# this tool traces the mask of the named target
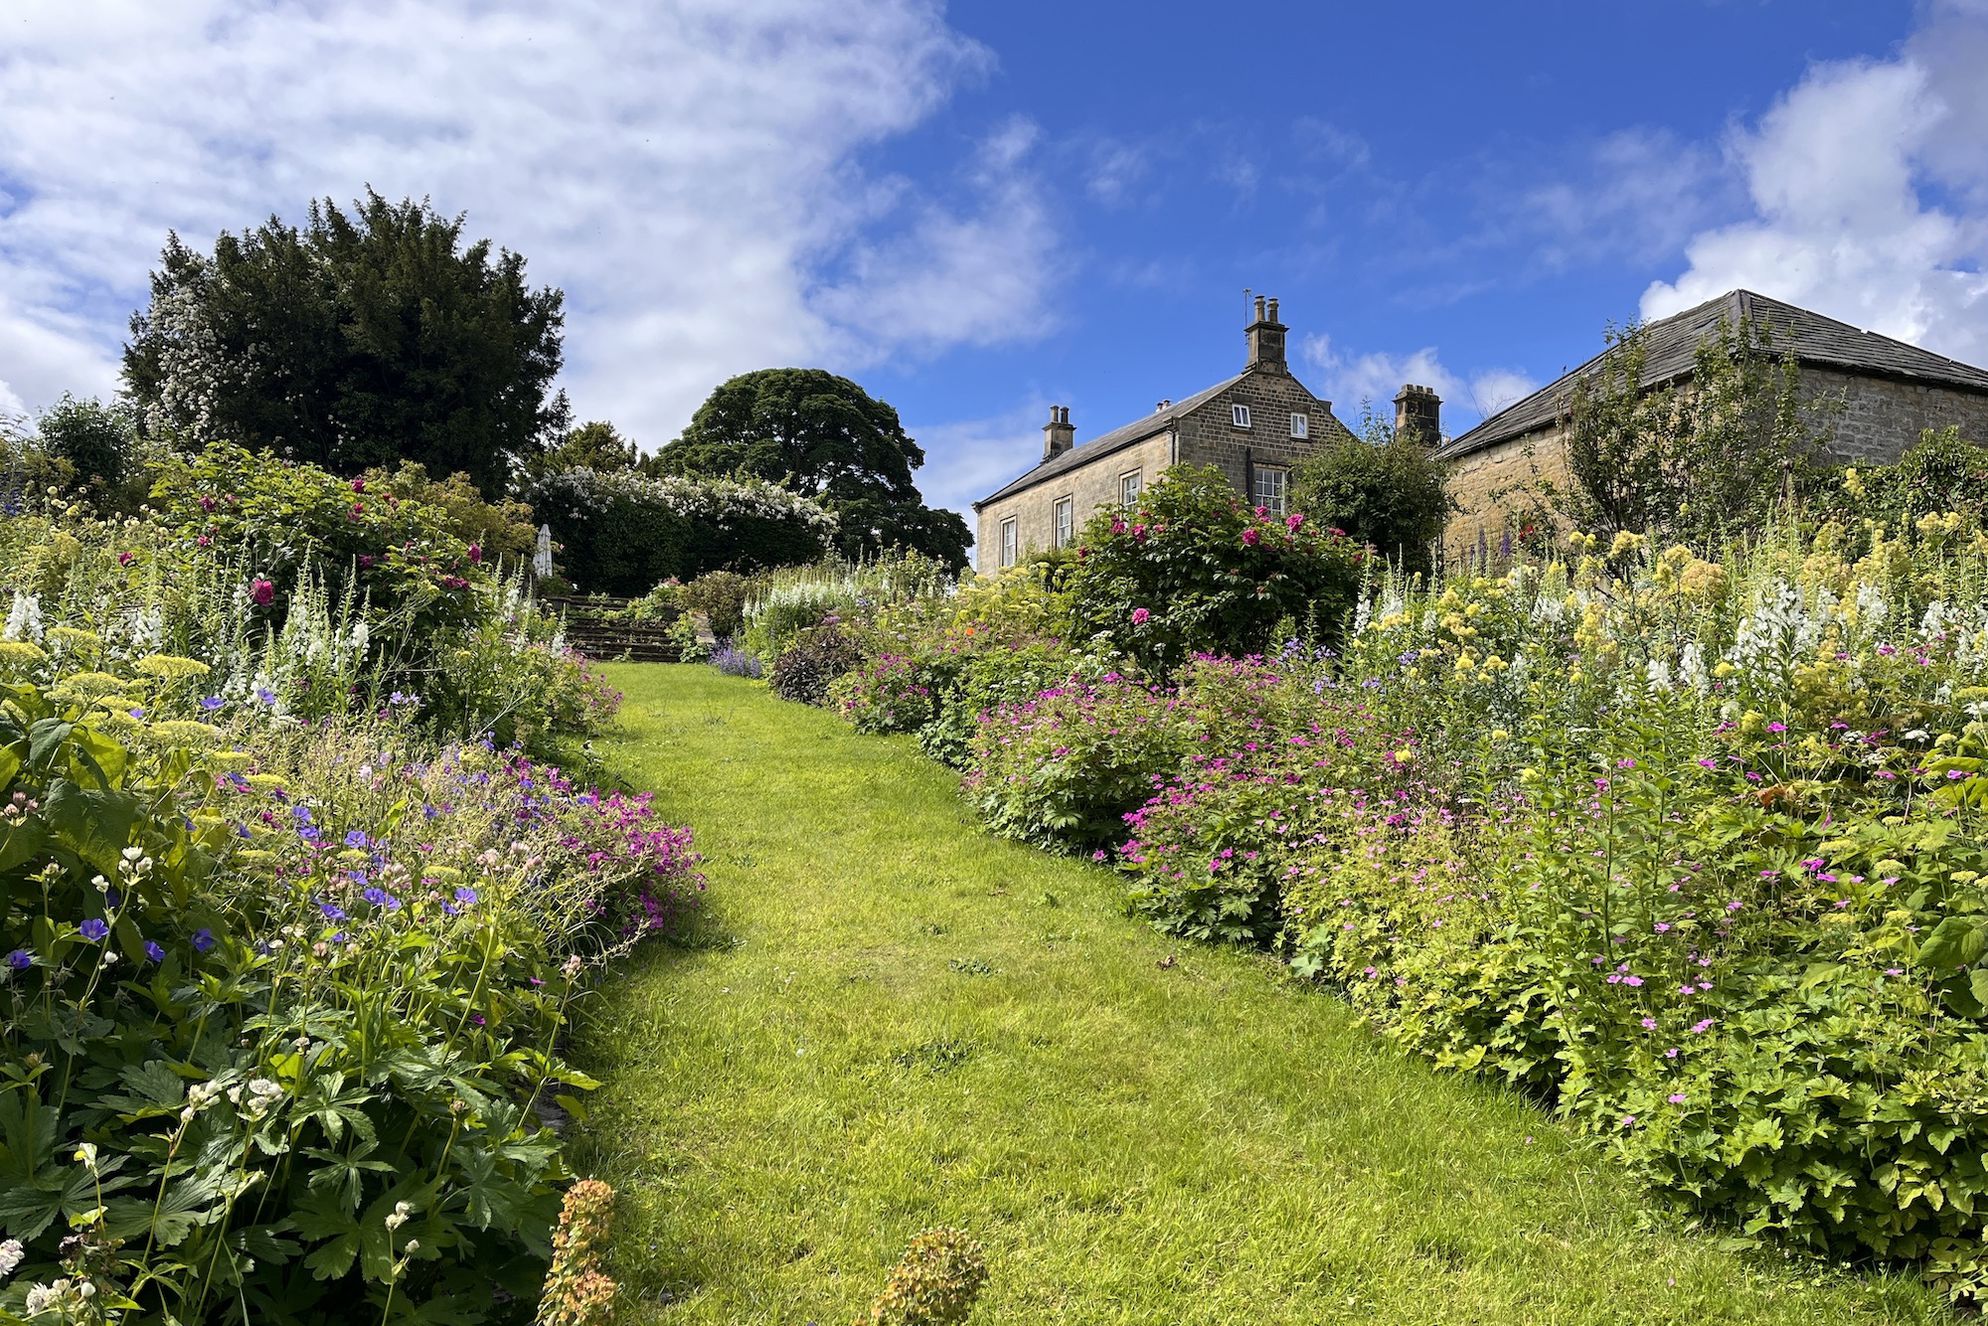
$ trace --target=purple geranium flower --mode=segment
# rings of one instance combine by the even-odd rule
[[[101,941],[106,938],[109,932],[109,925],[100,918],[91,918],[82,922],[79,928],[83,937],[94,942]]]

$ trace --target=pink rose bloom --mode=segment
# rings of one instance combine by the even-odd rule
[[[1292,513],[1286,517],[1285,522],[1288,529],[1294,532],[1302,526],[1305,518],[1302,513]]]
[[[274,592],[274,584],[266,578],[257,578],[251,583],[250,596],[253,603],[258,606],[268,606],[273,602]]]
[[[129,551],[120,551],[117,555],[117,560],[120,566],[129,566],[136,560],[135,555]]]
[[[365,482],[363,478],[356,478],[351,481],[351,490],[356,493],[363,493],[365,490]]]
[[[482,550],[479,543],[471,543],[467,549],[467,553],[469,561],[474,564],[480,564],[482,554]]]
[[[1255,546],[1259,544],[1261,536],[1259,531],[1254,526],[1245,529],[1242,535],[1242,542],[1248,546]]]
[[[1132,624],[1136,626],[1145,624],[1150,618],[1150,611],[1144,607],[1134,608],[1131,617]]]
[[[1121,519],[1114,519],[1111,526],[1111,531],[1114,535],[1126,533],[1127,528],[1126,522]]]
[[[1147,526],[1143,524],[1138,524],[1133,526],[1131,532],[1134,540],[1143,542],[1147,536]]]

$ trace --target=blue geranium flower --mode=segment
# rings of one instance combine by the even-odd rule
[[[79,930],[83,937],[93,942],[99,942],[106,938],[109,932],[109,925],[102,918],[90,918],[81,923]]]
[[[478,894],[474,889],[467,886],[460,886],[454,892],[454,898],[458,902],[467,906],[478,902]]]
[[[191,942],[194,948],[202,954],[214,948],[215,940],[211,929],[206,928],[200,928],[193,936]]]
[[[147,940],[142,947],[148,959],[155,963],[162,962],[166,955],[164,948],[155,941]]]
[[[223,698],[217,695],[202,698],[199,703],[202,710],[210,712],[223,708],[225,702]]]
[[[346,914],[336,904],[329,902],[321,902],[320,907],[321,913],[330,920],[337,920],[344,919]]]
[[[17,949],[12,951],[7,955],[6,962],[9,968],[16,971],[24,970],[32,965],[33,958],[26,950]]]
[[[355,829],[350,831],[345,835],[344,842],[347,847],[356,848],[364,848],[368,843],[367,835],[361,830]]]

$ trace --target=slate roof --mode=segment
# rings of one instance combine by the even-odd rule
[[[1070,471],[1164,431],[1186,414],[1214,399],[1240,382],[1249,370],[1245,371],[1131,423],[1121,426],[1040,463],[997,491],[974,503],[975,509],[1063,473]]]
[[[1697,347],[1716,333],[1721,317],[1736,328],[1743,320],[1767,331],[1776,355],[1792,349],[1798,363],[1877,376],[1926,382],[1988,393],[1987,371],[1742,288],[1643,328],[1645,355],[1641,385],[1647,388],[1678,380],[1691,372]],[[1550,425],[1558,418],[1568,390],[1577,379],[1594,373],[1612,351],[1604,351],[1554,382],[1494,414],[1455,439],[1440,453],[1446,458],[1457,457]]]

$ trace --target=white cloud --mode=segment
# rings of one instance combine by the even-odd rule
[[[972,155],[960,179],[919,187],[867,167],[868,150],[925,122],[954,89],[991,69],[989,52],[947,27],[937,0],[676,0],[666,7],[577,0],[557,5],[471,0],[356,0],[344,4],[29,0],[9,6],[0,82],[0,378],[31,405],[109,385],[125,320],[170,227],[198,246],[275,213],[296,220],[312,196],[421,195],[529,259],[529,277],[568,292],[567,383],[580,416],[609,416],[650,447],[669,439],[716,380],[753,367],[809,361],[853,369],[909,348],[919,353],[1035,335],[1045,326],[1043,297],[1059,238],[1029,174],[1030,125],[1008,124]]]
[[[1047,419],[1049,398],[1036,396],[999,415],[978,419],[906,427],[927,453],[927,463],[917,477],[928,505],[955,510],[963,515],[972,531],[975,523],[971,505],[1029,469],[1042,458],[1042,426]]]
[[[1456,373],[1442,363],[1436,347],[1424,347],[1402,355],[1383,352],[1351,353],[1334,344],[1329,335],[1317,334],[1304,337],[1300,346],[1301,361],[1315,371],[1322,394],[1334,402],[1334,414],[1358,432],[1363,407],[1391,423],[1393,418],[1393,399],[1405,383],[1431,387],[1443,401],[1444,433],[1453,435],[1538,388],[1538,383],[1523,372],[1507,368],[1484,369],[1467,376]]]
[[[1686,247],[1687,269],[1674,281],[1653,283],[1642,298],[1642,315],[1660,318],[1741,285],[1970,362],[1988,363],[1988,159],[1988,94],[1982,90],[1979,59],[1988,57],[1988,5],[1949,1],[1930,10],[1928,22],[1896,60],[1817,64],[1751,128],[1736,132],[1730,149],[1745,171],[1752,205],[1750,218],[1699,233]]]

